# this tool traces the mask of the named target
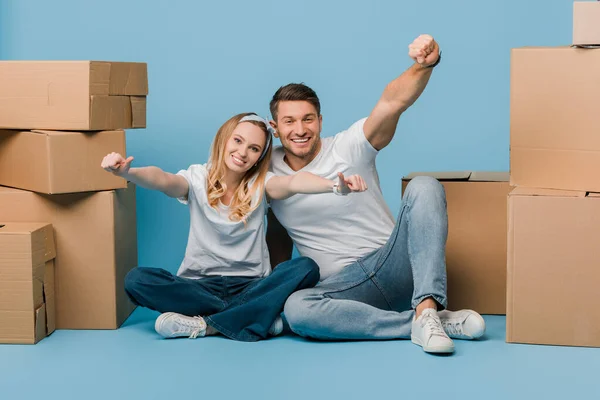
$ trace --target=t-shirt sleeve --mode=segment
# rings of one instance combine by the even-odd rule
[[[198,169],[198,165],[191,165],[188,169],[184,170],[180,170],[177,174],[185,178],[188,183],[189,188],[187,196],[177,198],[177,200],[183,204],[188,205],[190,200],[195,196],[194,190],[198,185],[198,179],[201,179]]]
[[[364,118],[357,121],[346,130],[341,132],[336,135],[334,145],[334,150],[338,156],[350,164],[367,164],[373,161],[378,154],[378,150],[376,150],[366,138],[364,132],[363,128],[367,118]]]

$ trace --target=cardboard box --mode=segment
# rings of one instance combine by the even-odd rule
[[[148,92],[147,67],[145,63],[102,62],[98,61],[0,61],[0,128],[17,129],[78,130],[107,130],[133,128],[144,128],[146,124],[146,96]]]
[[[52,194],[107,190],[127,187],[127,182],[123,179],[105,171],[100,166],[103,157],[112,152],[126,154],[125,131],[77,132],[31,131],[24,132],[0,130],[0,185],[9,186],[43,193]]]
[[[511,63],[510,124],[510,161],[511,185],[516,186],[600,192],[600,180],[597,175],[600,170],[600,119],[597,114],[600,101],[600,81],[597,74],[600,69],[600,49],[550,48],[521,48],[512,50]]]
[[[508,265],[506,336],[507,342],[520,343],[600,347],[600,306],[597,294],[600,280],[600,194],[582,192],[516,188],[509,195]]]
[[[135,308],[124,292],[124,278],[128,271],[137,266],[137,250],[135,196],[135,186],[130,183],[128,189],[108,191],[55,195],[44,195],[12,188],[0,187],[0,221],[21,222],[50,221],[54,227],[57,253],[55,261],[56,271],[56,328],[61,329],[117,329]]]
[[[0,343],[27,344],[35,344],[54,331],[55,327],[54,270],[53,260],[56,255],[52,225],[44,223],[0,223]]]
[[[510,190],[508,172],[439,172],[437,173],[412,173],[403,179],[403,193],[409,180],[416,176],[424,175],[433,176],[443,184],[446,193],[448,216],[448,237],[446,249],[448,308],[454,310],[468,308],[483,314],[506,314],[506,267],[507,197]]]
[[[600,45],[600,1],[575,1],[573,7],[573,42],[572,44],[580,46]]]

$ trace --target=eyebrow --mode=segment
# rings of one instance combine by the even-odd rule
[[[307,113],[309,114],[305,114],[302,118],[310,117],[311,116],[316,118],[316,113]],[[282,119],[289,118],[294,118],[294,116],[283,116]]]

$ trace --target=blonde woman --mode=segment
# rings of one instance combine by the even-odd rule
[[[319,268],[312,259],[303,257],[284,262],[272,270],[265,238],[265,215],[267,208],[267,198],[284,199],[298,193],[321,194],[325,203],[328,196],[340,195],[367,190],[363,179],[358,174],[345,178],[341,173],[335,182],[303,171],[289,176],[274,176],[269,170],[272,129],[267,121],[252,113],[243,113],[230,118],[218,131],[212,146],[209,162],[203,165],[194,165],[175,174],[167,173],[156,167],[130,168],[133,157],[125,158],[115,152],[104,157],[101,165],[104,169],[147,189],[158,190],[190,207],[190,230],[185,256],[176,276],[163,269],[153,268],[136,268],[125,277],[125,290],[134,303],[161,312],[155,323],[155,330],[165,338],[182,337],[196,338],[218,333],[238,341],[256,341],[281,333],[284,324],[279,316],[289,295],[298,290],[313,287],[319,280]]]

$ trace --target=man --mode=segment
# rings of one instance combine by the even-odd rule
[[[291,257],[292,239],[301,255],[314,259],[320,267],[322,281],[314,288],[296,292],[285,302],[284,315],[292,331],[302,336],[325,340],[348,339],[380,339],[409,338],[427,352],[438,353],[454,352],[453,338],[472,339],[482,336],[486,325],[481,315],[469,309],[457,312],[441,311],[446,305],[446,281],[445,248],[447,233],[447,218],[445,194],[442,186],[433,178],[419,177],[409,183],[396,221],[385,202],[379,184],[375,163],[376,155],[392,141],[400,117],[417,99],[426,87],[434,68],[440,61],[439,46],[430,35],[420,35],[409,47],[409,56],[416,62],[398,78],[389,83],[368,118],[360,120],[336,136],[321,139],[322,117],[316,92],[302,84],[292,84],[279,88],[271,102],[272,125],[282,145],[273,151],[271,168],[277,175],[286,175],[303,170],[334,180],[338,172],[363,175],[369,190],[356,196],[296,195],[285,200],[272,201],[267,236],[273,266]]]

